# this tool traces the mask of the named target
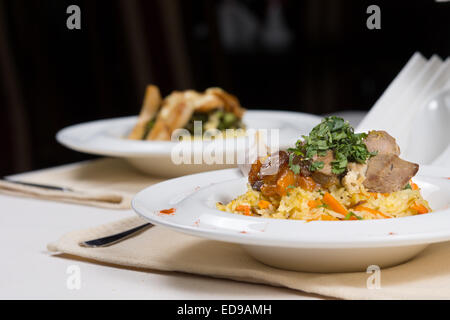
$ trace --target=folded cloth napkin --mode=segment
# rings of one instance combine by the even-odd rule
[[[375,274],[362,272],[354,273],[334,273],[326,274],[297,272],[278,269],[260,263],[247,254],[239,245],[203,239],[178,233],[159,226],[151,228],[129,239],[109,247],[99,248],[87,248],[79,246],[80,242],[121,232],[145,222],[142,218],[133,217],[85,230],[76,231],[67,234],[57,241],[48,245],[50,251],[68,254],[86,258],[100,262],[135,268],[185,272],[196,274],[283,287],[326,296],[348,299],[450,299],[450,242],[431,245],[414,259],[401,265],[380,270],[378,281],[374,281]]]
[[[24,196],[89,205],[106,208],[119,209],[130,209],[132,197],[139,191],[152,184],[162,181],[162,178],[151,177],[137,171],[122,159],[105,158],[96,160],[23,174],[13,179],[24,182],[47,185],[52,185],[71,189],[73,191],[60,191],[22,185],[5,181],[0,181],[0,192],[11,195]]]

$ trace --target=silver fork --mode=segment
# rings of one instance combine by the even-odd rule
[[[125,231],[115,234],[96,239],[80,242],[79,245],[83,247],[90,248],[106,247],[120,242],[124,240],[132,237],[140,233],[149,228],[155,226],[150,223],[146,223],[141,225]]]
[[[27,186],[28,186],[45,189],[52,190],[60,191],[65,192],[74,192],[74,190],[66,187],[62,187],[53,185],[48,185],[33,183],[20,181],[12,179],[8,177],[4,177],[0,179],[1,180],[11,183]]]

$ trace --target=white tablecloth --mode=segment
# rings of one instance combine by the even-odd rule
[[[292,290],[261,285],[250,284],[177,273],[131,270],[54,256],[46,251],[46,244],[58,238],[65,233],[73,230],[86,228],[134,215],[132,211],[109,210],[69,204],[0,195],[0,246],[2,253],[0,267],[0,299],[316,299],[320,297]],[[69,289],[67,285],[69,277],[74,276],[74,270],[80,270],[80,289]]]

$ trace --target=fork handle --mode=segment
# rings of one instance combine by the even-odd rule
[[[106,247],[115,244],[131,237],[153,226],[154,225],[150,223],[146,223],[141,225],[125,231],[119,233],[104,237],[96,239],[80,242],[79,245],[83,247],[91,248],[102,247]]]

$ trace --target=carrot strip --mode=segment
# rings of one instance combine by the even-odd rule
[[[411,182],[411,186],[412,190],[419,190],[419,189],[418,185],[413,182]]]
[[[258,203],[258,207],[261,209],[265,209],[269,207],[270,203],[269,201],[261,200]]]
[[[333,197],[330,193],[326,192],[323,197],[323,202],[328,205],[330,209],[338,213],[346,215],[348,212],[346,208],[337,200]]]
[[[329,221],[333,221],[340,220],[336,218],[327,214],[322,214],[321,216],[321,220]]]
[[[308,204],[308,205],[311,209],[316,208],[321,205],[321,202],[318,200],[309,200],[307,204]]]
[[[424,214],[429,212],[427,208],[423,205],[415,203],[414,204],[410,206],[410,208],[416,211],[417,211],[418,214]]]
[[[385,218],[392,218],[388,216],[379,211],[368,207],[362,206],[358,206],[353,209],[356,211],[366,211],[375,214],[380,215]]]
[[[240,205],[236,207],[236,210],[242,212],[243,212],[244,215],[250,216],[250,207],[247,205]]]
[[[276,188],[277,192],[280,196],[284,196],[287,192],[287,188],[295,183],[295,178],[294,174],[291,170],[287,170],[277,181],[277,184]]]

